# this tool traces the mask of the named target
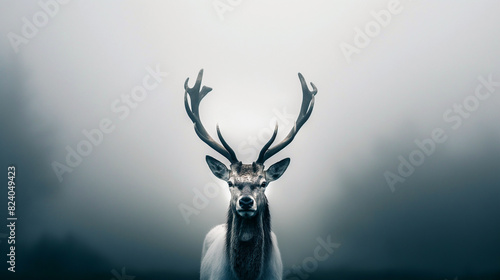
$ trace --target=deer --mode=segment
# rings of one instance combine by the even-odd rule
[[[300,129],[309,118],[314,106],[314,98],[317,92],[316,86],[310,82],[313,90],[309,90],[308,86],[302,74],[297,73],[302,87],[303,97],[299,114],[293,127],[285,138],[279,143],[271,147],[276,138],[278,130],[278,124],[276,123],[273,133],[269,141],[264,145],[259,154],[258,159],[250,164],[244,164],[238,160],[234,151],[224,139],[217,123],[216,130],[220,144],[212,138],[202,124],[199,112],[199,106],[202,99],[213,89],[204,85],[200,91],[203,75],[202,68],[193,87],[188,87],[189,77],[184,84],[185,91],[184,100],[186,112],[194,125],[194,130],[200,139],[230,162],[229,169],[225,164],[210,156],[206,155],[206,162],[213,175],[227,183],[231,196],[230,203],[227,213],[227,222],[211,229],[206,236],[203,243],[200,273],[200,280],[281,280],[283,276],[283,266],[276,236],[271,230],[271,220],[268,202],[265,191],[270,183],[280,178],[286,170],[290,162],[290,158],[283,159],[273,164],[266,170],[264,162],[290,144]]]

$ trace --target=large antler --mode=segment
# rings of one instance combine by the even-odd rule
[[[314,90],[310,91],[306,82],[302,74],[298,72],[298,76],[301,83],[303,94],[303,98],[301,107],[299,115],[293,127],[287,136],[278,144],[271,148],[269,148],[274,141],[276,137],[278,129],[278,125],[276,124],[273,134],[270,140],[266,143],[262,149],[256,162],[262,164],[268,159],[291,143],[295,136],[306,121],[307,121],[311,114],[314,106],[314,98],[317,92],[316,86],[312,83],[310,83],[313,89]]]
[[[200,87],[203,75],[203,69],[201,69],[198,74],[198,76],[195,85],[190,89],[188,85],[189,78],[187,78],[184,85],[185,91],[185,95],[184,100],[186,112],[194,124],[194,128],[199,138],[215,150],[225,157],[232,163],[237,163],[238,161],[236,156],[234,152],[223,138],[217,124],[217,134],[223,146],[216,142],[208,133],[204,127],[200,119],[199,112],[199,106],[201,101],[213,88],[203,86],[200,92]],[[190,99],[190,107],[189,105],[187,96],[189,95]]]

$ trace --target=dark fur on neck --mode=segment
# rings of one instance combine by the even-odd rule
[[[264,266],[268,262],[272,246],[271,236],[270,215],[269,208],[266,200],[259,212],[253,218],[243,218],[235,212],[234,213],[231,206],[228,212],[226,242],[226,251],[230,264],[232,270],[236,278],[240,280],[257,280],[262,275]],[[242,241],[249,238],[251,238],[247,241]]]

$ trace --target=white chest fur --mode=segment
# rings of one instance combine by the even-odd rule
[[[200,276],[200,280],[238,280],[234,275],[230,266],[226,251],[226,242],[227,224],[222,224],[215,227],[206,235],[203,246]],[[271,232],[272,246],[269,261],[265,264],[263,272],[260,278],[262,280],[281,280],[283,267],[277,241],[275,234]]]

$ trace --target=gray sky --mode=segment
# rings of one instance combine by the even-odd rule
[[[244,1],[220,15],[212,5],[217,1],[73,1],[59,6],[59,10],[23,44],[14,48],[9,39],[12,33],[23,36],[23,17],[33,23],[33,16],[43,10],[36,1],[1,1],[0,79],[2,136],[0,152],[5,166],[12,162],[19,168],[19,214],[26,224],[18,232],[27,249],[45,236],[63,238],[70,233],[111,262],[138,269],[188,271],[197,270],[203,237],[211,227],[224,222],[229,197],[225,185],[211,174],[203,158],[207,154],[224,159],[199,140],[183,107],[184,81],[189,76],[192,85],[200,68],[205,69],[203,84],[214,89],[202,103],[201,112],[205,127],[214,135],[217,122],[227,140],[245,162],[251,162],[276,119],[280,126],[279,140],[287,134],[300,107],[301,95],[298,71],[318,87],[314,112],[291,145],[268,161],[267,165],[289,156],[292,163],[283,177],[271,184],[268,191],[274,230],[278,237],[285,267],[299,264],[315,250],[316,238],[330,236],[341,245],[332,257],[319,265],[319,272],[339,269],[432,271],[449,278],[464,272],[485,273],[498,269],[499,247],[500,164],[499,87],[464,118],[453,107],[469,100],[481,82],[479,77],[500,81],[500,22],[498,1],[400,1],[395,12],[365,46],[355,45],[356,28],[365,30],[392,1]],[[392,192],[383,175],[387,170],[396,174],[400,155],[407,159],[417,147],[414,141],[429,138],[435,128],[441,128],[448,140],[437,144],[434,153]],[[74,150],[85,137],[82,131],[95,129],[107,118],[114,129],[59,182],[51,163],[66,164],[67,146]],[[123,100],[150,74],[148,67],[169,73],[158,82],[133,109]],[[193,206],[194,191],[217,185],[217,192],[197,215],[190,216],[188,225],[178,209],[181,204]],[[358,51],[347,57],[340,47],[349,44]],[[258,146],[250,145],[251,138],[257,138]],[[126,107],[130,113],[116,109]]]

